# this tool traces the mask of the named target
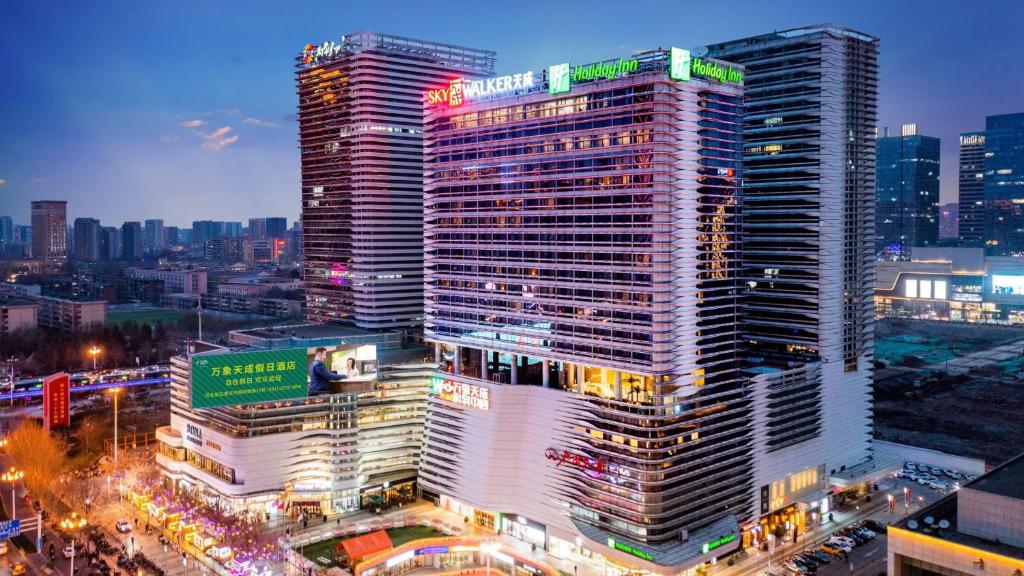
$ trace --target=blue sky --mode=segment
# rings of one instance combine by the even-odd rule
[[[70,217],[93,216],[110,225],[156,217],[187,228],[194,219],[245,220],[249,217],[283,215],[295,220],[300,208],[293,58],[305,43],[336,39],[346,32],[368,29],[498,51],[498,72],[538,69],[556,61],[602,59],[656,46],[693,46],[827,21],[881,37],[880,127],[917,121],[921,133],[943,138],[943,201],[953,200],[956,193],[956,139],[959,132],[983,128],[984,115],[1024,111],[1024,33],[1024,2],[903,2],[769,1],[692,2],[515,0],[507,2],[417,1],[321,2],[143,2],[6,2],[0,24],[0,212],[27,224],[30,199],[68,199]]]

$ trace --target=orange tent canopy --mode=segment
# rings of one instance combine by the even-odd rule
[[[335,547],[335,551],[340,551],[339,548],[343,548],[350,560],[357,561],[367,556],[390,549],[393,545],[387,533],[383,529],[342,541]]]

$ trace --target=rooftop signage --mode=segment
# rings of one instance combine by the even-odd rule
[[[639,62],[637,58],[625,59],[620,57],[616,60],[605,61],[572,67],[569,62],[549,66],[548,71],[549,93],[554,94],[569,92],[572,84],[599,79],[610,79],[637,72],[639,68]]]
[[[344,40],[344,36],[341,43],[336,43],[332,41],[327,41],[317,46],[308,43],[303,50],[303,61],[309,67],[334,58],[340,53]]]
[[[653,561],[653,556],[650,554],[627,544],[620,542],[618,542],[612,538],[608,538],[607,542],[609,547],[621,551],[628,553],[648,561]]]
[[[293,399],[307,396],[307,358],[305,349],[272,350],[204,355],[192,355],[191,360],[191,408],[207,408]],[[199,435],[196,444],[203,444]]]
[[[533,71],[479,80],[469,80],[462,78],[456,78],[449,81],[448,87],[429,90],[425,93],[425,99],[427,106],[437,106],[445,103],[450,107],[458,107],[468,100],[470,101],[488,97],[510,95],[514,93],[531,89],[535,86]]]
[[[709,542],[703,544],[702,549],[702,553],[707,553],[711,550],[713,550],[721,546],[736,540],[737,536],[736,534],[732,534],[725,536],[721,537],[716,540]]]
[[[583,455],[573,453],[567,450],[560,450],[553,448],[547,448],[544,454],[547,459],[556,463],[556,467],[566,464],[581,469],[589,475],[604,475],[608,470],[608,464],[606,460],[593,458]]]
[[[674,47],[670,49],[669,62],[669,73],[670,79],[683,81],[687,81],[694,77],[699,77],[716,80],[720,83],[743,84],[743,73],[729,65],[725,68],[716,62],[699,58],[692,58],[689,50]]]

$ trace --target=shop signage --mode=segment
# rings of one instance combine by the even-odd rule
[[[487,411],[490,407],[489,393],[489,389],[481,386],[457,382],[450,380],[445,380],[441,383],[439,391],[435,383],[434,390],[438,397],[446,401],[465,406]]]
[[[707,553],[712,550],[736,540],[737,536],[736,534],[729,534],[731,535],[723,536],[716,540],[709,542],[703,544],[702,549],[702,553]]]
[[[448,546],[433,546],[431,547],[426,547],[416,550],[414,554],[418,555],[441,554],[446,554],[450,551]]]
[[[47,431],[57,427],[65,427],[70,426],[70,379],[68,374],[62,372],[46,378],[43,383],[43,407],[44,427]]]
[[[627,544],[615,541],[613,538],[608,538],[608,546],[611,548],[628,553],[648,561],[653,561],[653,557],[651,554],[635,548]]]
[[[187,423],[186,426],[186,436],[189,441],[198,446],[203,446],[202,431],[199,427],[193,424]]]
[[[462,78],[456,78],[449,81],[448,87],[429,90],[424,94],[427,106],[434,106],[446,104],[450,107],[457,107],[461,105],[467,100],[473,100],[486,97],[508,95],[533,88],[535,84],[533,71],[479,80],[469,80]]]
[[[985,135],[974,134],[966,136],[960,135],[960,145],[965,146],[980,145],[985,143]]]
[[[637,72],[639,68],[639,63],[637,58],[625,59],[621,58],[617,60],[605,61],[572,67],[570,63],[563,63],[549,66],[548,71],[549,94],[556,94],[570,92],[572,84],[597,79],[612,79],[623,75]]]
[[[221,448],[219,444],[211,440],[207,439],[205,442],[205,446],[212,448],[219,451],[221,450]]]
[[[246,404],[293,399],[308,396],[307,354],[305,348],[220,354],[193,355],[191,365],[191,400],[193,408],[210,408],[220,406]]]
[[[308,66],[319,64],[320,62],[335,58],[340,52],[342,47],[342,43],[336,43],[332,41],[328,41],[318,46],[308,44],[304,47],[303,54],[304,63]],[[342,37],[342,42],[345,40]]]
[[[408,550],[389,559],[385,563],[386,568],[391,568],[400,564],[408,560],[413,558],[415,554],[415,550]]]
[[[743,73],[731,66],[723,67],[715,62],[698,58],[692,58],[689,50],[674,47],[670,49],[669,66],[669,73],[670,79],[684,81],[690,80],[694,76],[714,79],[720,83],[743,84]]]
[[[565,464],[576,467],[588,472],[592,472],[601,475],[607,472],[608,467],[607,462],[603,459],[596,459],[583,455],[573,453],[567,450],[558,450],[553,448],[545,449],[545,457],[551,461],[556,462],[556,467]]]

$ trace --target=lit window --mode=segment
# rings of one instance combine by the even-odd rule
[[[905,280],[905,287],[904,296],[908,298],[918,298],[918,284],[917,280],[911,279]]]
[[[938,299],[947,299],[947,282],[943,280],[936,280],[933,285],[933,298]]]
[[[932,282],[929,280],[921,280],[919,283],[919,296],[922,298],[932,298]]]

